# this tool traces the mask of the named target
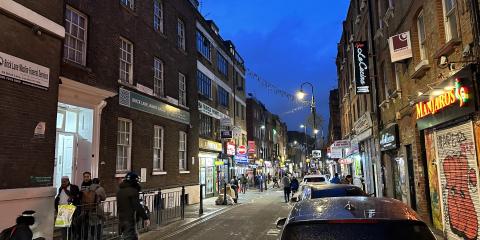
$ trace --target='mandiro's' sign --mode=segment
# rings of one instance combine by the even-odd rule
[[[468,89],[460,83],[459,79],[456,79],[454,88],[428,101],[417,103],[416,106],[417,119],[425,117],[429,115],[433,115],[440,110],[453,104],[459,100],[459,106],[462,107],[468,102],[469,97],[468,93]]]

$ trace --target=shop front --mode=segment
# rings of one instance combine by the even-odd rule
[[[199,141],[199,180],[200,184],[204,184],[205,186],[203,189],[205,198],[214,196],[218,188],[217,183],[216,185],[217,180],[218,166],[218,156],[222,151],[222,144],[218,142],[208,140],[200,138]],[[223,167],[223,161],[221,161],[222,165]]]
[[[367,112],[354,123],[354,130],[356,134],[352,140],[352,146],[358,146],[358,156],[355,156],[355,174],[354,183],[357,185],[361,185],[366,192],[371,193],[375,193],[376,189],[375,175],[375,171],[374,164],[372,160],[375,153],[375,146],[373,141],[372,122],[371,116],[370,112]]]
[[[437,96],[428,98],[416,104],[417,125],[424,140],[421,151],[425,151],[426,164],[428,168],[429,196],[432,221],[435,228],[444,232],[448,239],[478,239],[480,235],[480,197],[478,189],[479,184],[478,153],[480,141],[480,118],[475,112],[475,98],[472,83],[472,76],[470,67],[466,67],[445,81],[439,84],[435,89],[443,89],[442,93],[430,93]]]
[[[383,195],[386,197],[391,197],[405,202],[408,200],[406,199],[407,189],[405,183],[406,178],[404,168],[405,166],[401,160],[402,158],[399,157],[399,131],[398,124],[394,123],[387,125],[384,129],[380,131],[380,149],[382,153],[381,164],[383,188]]]

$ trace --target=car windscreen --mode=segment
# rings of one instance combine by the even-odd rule
[[[408,239],[423,240],[435,240],[435,238],[431,232],[425,224],[421,222],[411,221],[371,221],[364,223],[357,221],[350,223],[346,223],[339,221],[332,221],[330,222],[304,222],[287,225],[282,235],[282,240],[315,240],[319,239],[326,240],[349,240],[353,239],[370,240],[381,240],[385,239],[394,240],[404,240]]]
[[[324,182],[327,180],[323,177],[313,177],[309,178],[305,178],[305,182]]]
[[[343,188],[323,189],[317,189],[313,188],[311,191],[311,197],[312,199],[317,198],[334,197],[351,196],[366,196],[366,195],[363,190],[357,187],[353,187]]]

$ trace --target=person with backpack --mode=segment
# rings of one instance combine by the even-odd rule
[[[123,240],[138,240],[138,235],[136,231],[136,219],[142,218],[145,226],[148,227],[150,223],[149,219],[144,207],[141,205],[139,195],[141,188],[139,184],[139,176],[133,172],[128,172],[123,181],[120,185],[116,196],[117,200],[117,209],[119,221],[120,232]]]
[[[32,240],[33,238],[33,233],[30,227],[35,224],[35,219],[34,217],[35,211],[31,210],[27,210],[22,213],[23,214],[16,218],[16,223],[15,225],[4,230],[0,233],[0,240]],[[43,238],[36,238],[36,240],[45,239]]]
[[[92,188],[92,183],[91,176],[90,172],[86,172],[82,175],[84,179],[81,185],[81,189],[80,200],[81,204],[78,208],[79,215],[74,222],[74,229],[78,230],[74,232],[76,237],[80,239],[84,239],[89,237],[89,235],[95,235],[96,226],[98,225],[97,221],[99,220],[97,217],[97,209],[99,201],[99,197],[97,197],[96,189]]]
[[[248,183],[248,181],[247,176],[246,178],[244,174],[243,173],[240,179],[241,187],[241,193],[242,191],[244,195],[246,192],[247,187]]]

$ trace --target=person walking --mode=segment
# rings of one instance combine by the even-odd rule
[[[267,178],[268,176],[268,183],[269,185],[272,179],[272,177],[269,171]]]
[[[330,183],[337,184],[341,183],[340,182],[340,179],[338,173],[335,173],[334,176],[330,181]]]
[[[290,184],[290,180],[287,174],[286,173],[282,180],[282,182],[284,190],[284,194],[285,202],[288,203],[290,199],[290,195],[291,189]]]
[[[35,223],[35,219],[34,217],[35,211],[31,210],[26,210],[22,214],[16,218],[16,224],[13,226],[3,230],[0,234],[0,240],[33,240],[33,233],[31,229]],[[35,240],[45,239],[43,237],[35,238]]]
[[[98,178],[94,178],[93,180],[92,178],[92,183],[90,186],[90,191],[93,191],[95,194],[95,208],[90,215],[90,219],[89,223],[90,227],[90,233],[92,237],[92,239],[96,239],[100,240],[102,236],[103,226],[103,225],[105,218],[103,208],[103,206],[101,202],[106,200],[106,193],[104,188],[100,185],[100,181]]]
[[[136,219],[139,218],[143,219],[145,225],[147,228],[150,224],[148,217],[145,210],[140,202],[139,195],[141,188],[139,184],[139,176],[133,172],[129,172],[125,177],[122,183],[120,184],[119,189],[116,195],[117,201],[117,209],[119,220],[120,233],[122,237],[121,239],[128,240],[138,240],[138,234],[136,230]]]
[[[235,203],[237,203],[238,199],[238,190],[239,182],[236,176],[233,176],[233,177],[230,182],[231,188],[234,190],[235,194]]]
[[[274,176],[273,179],[273,184],[272,188],[276,188],[274,187],[280,188],[277,176]]]
[[[298,190],[299,186],[299,182],[295,176],[293,176],[290,184],[291,189],[292,193],[292,195],[295,194]]]
[[[248,180],[243,173],[240,179],[241,187],[241,191],[244,195],[246,193],[246,189],[248,184]]]

